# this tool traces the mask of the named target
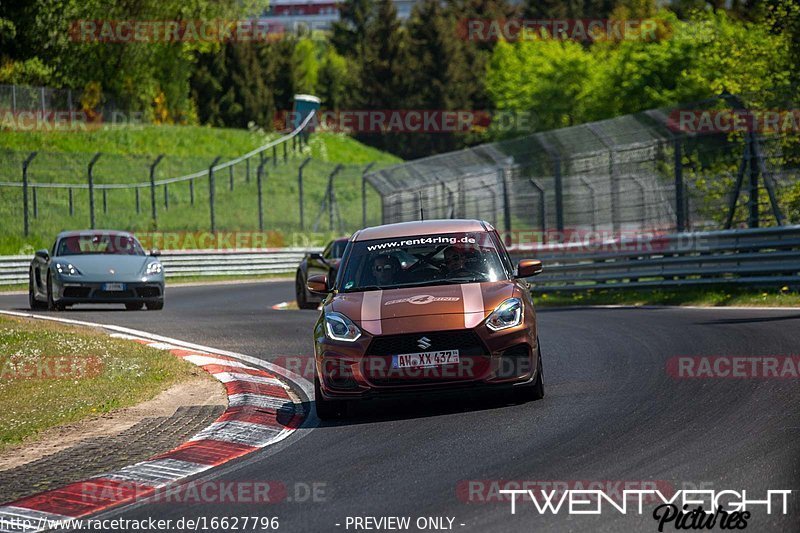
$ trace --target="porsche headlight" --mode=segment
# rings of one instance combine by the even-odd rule
[[[157,262],[152,262],[147,265],[146,272],[147,275],[152,275],[159,274],[163,271],[163,267],[161,263]]]
[[[496,331],[505,329],[519,325],[522,319],[522,301],[518,298],[509,298],[500,304],[489,316],[486,320],[486,326],[491,330]]]
[[[328,338],[337,341],[352,342],[356,341],[361,335],[359,328],[347,317],[341,313],[331,312],[325,314],[324,318],[326,335]]]
[[[74,266],[70,263],[55,263],[55,267],[59,274],[66,276],[79,276],[83,274]]]

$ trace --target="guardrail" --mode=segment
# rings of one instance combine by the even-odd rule
[[[636,237],[588,243],[573,243],[514,248],[511,252],[515,258],[532,257],[543,260],[544,272],[532,280],[535,293],[600,289],[682,287],[718,285],[800,288],[800,225],[781,227],[656,235],[645,238]]]
[[[516,258],[528,257],[542,259],[545,272],[531,279],[535,292],[576,291],[592,289],[647,288],[719,285],[773,287],[789,286],[800,289],[800,225],[782,227],[644,236],[585,243],[573,243],[511,248],[511,255]],[[293,272],[306,252],[322,250],[318,248],[285,248],[271,250],[181,251],[164,253],[161,257],[167,277],[249,275]],[[0,285],[27,283],[30,256],[0,256]]]
[[[257,275],[287,273],[293,273],[305,254],[309,252],[320,252],[323,248],[284,248],[271,250],[201,251],[180,251],[164,253],[160,256],[167,278],[195,276]],[[29,267],[32,256],[18,255],[0,257],[0,285],[27,284]]]

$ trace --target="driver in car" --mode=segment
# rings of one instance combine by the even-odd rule
[[[399,260],[395,257],[385,254],[376,256],[373,260],[372,272],[378,286],[392,286],[399,274],[400,266]]]
[[[463,248],[455,246],[450,246],[444,250],[444,256],[445,276],[454,278],[468,276],[474,276],[476,273],[466,268],[465,264],[466,260],[466,252]]]

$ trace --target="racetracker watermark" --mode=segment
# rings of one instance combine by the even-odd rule
[[[281,39],[287,34],[287,28],[282,24],[268,19],[242,19],[238,20],[220,19],[167,20],[132,20],[76,20],[71,23],[69,31],[70,39],[74,42],[133,43],[213,42],[219,43],[236,42],[269,42]]]
[[[560,230],[516,230],[499,232],[501,239],[509,249],[519,251],[539,251],[575,253],[632,252],[660,252],[671,248],[700,251],[707,250],[712,243],[709,237],[699,234],[686,234],[672,235],[662,230],[649,230],[643,229],[627,231],[596,230],[577,227]]]
[[[541,40],[552,39],[584,42],[604,39],[642,41],[657,41],[659,23],[665,23],[657,19],[532,19],[510,18],[508,19],[461,19],[458,24],[457,33],[461,39],[469,41],[490,42],[501,40],[512,42],[522,40]]]
[[[675,356],[667,360],[666,371],[669,376],[675,379],[798,379],[800,375],[800,355],[787,355],[785,356]]]
[[[101,478],[80,483],[77,490],[81,501],[87,503],[125,502],[145,500],[152,503],[193,504],[267,504],[291,502],[300,504],[307,503],[321,503],[327,501],[327,483],[320,481],[298,481],[290,483],[273,480],[247,481],[197,480],[154,487],[133,482],[122,482],[108,483]]]
[[[340,132],[351,133],[402,133],[406,134],[483,132],[490,129],[500,132],[527,132],[535,129],[537,122],[536,115],[531,112],[521,111],[453,110],[419,109],[386,109],[382,110],[340,110],[318,111],[307,126],[312,131]],[[274,129],[285,129],[293,127],[303,118],[293,111],[278,111],[274,117]]]
[[[12,355],[1,359],[0,364],[0,382],[20,380],[58,379],[69,380],[85,379],[99,376],[103,370],[105,365],[99,357],[91,356],[38,356],[34,357],[26,356]]]
[[[115,111],[105,118],[103,114],[90,111],[64,110],[48,110],[44,111],[0,109],[0,130],[55,132],[95,130],[110,125],[139,125],[145,122],[143,112],[133,112],[129,114]]]
[[[702,134],[748,132],[769,134],[784,133],[800,133],[800,109],[736,110],[715,110],[677,109],[670,112],[666,125],[673,131],[683,133]]]

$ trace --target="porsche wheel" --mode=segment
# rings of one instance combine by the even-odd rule
[[[47,282],[47,306],[48,310],[55,311],[61,311],[65,310],[66,306],[62,303],[55,301],[53,297],[52,279],[50,273],[48,273]]]
[[[43,310],[47,309],[47,304],[43,302],[38,301],[35,296],[35,292],[33,278],[33,272],[32,269],[29,273],[29,306],[30,310]]]
[[[159,310],[163,309],[164,305],[164,300],[160,300],[156,302],[149,302],[145,303],[146,306],[148,310]]]

